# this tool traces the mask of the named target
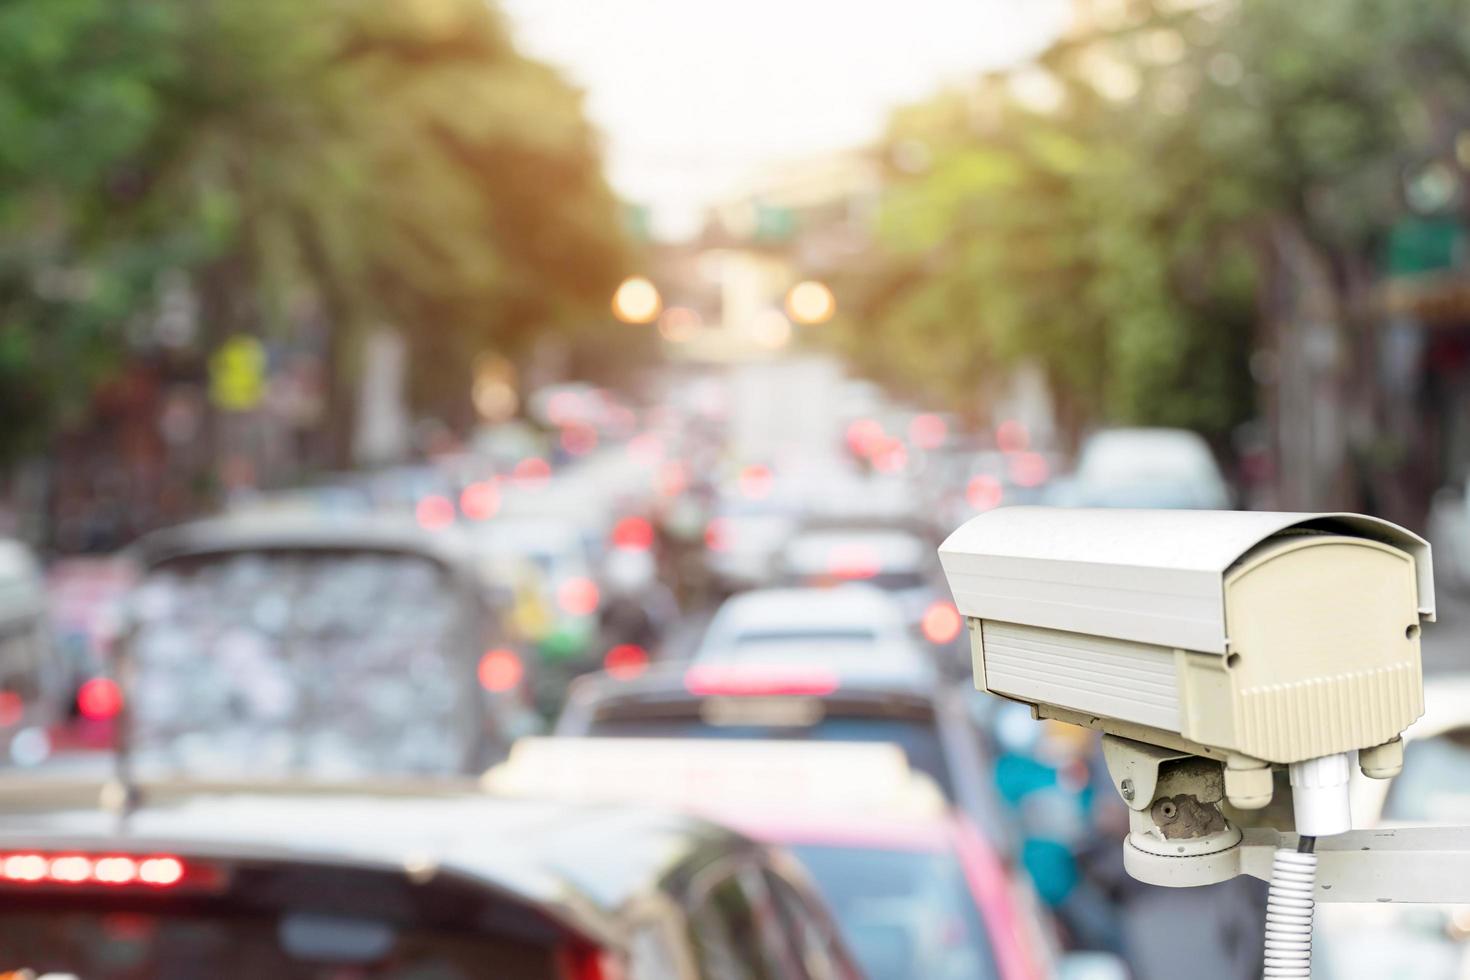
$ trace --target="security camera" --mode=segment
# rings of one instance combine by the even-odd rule
[[[1016,507],[987,512],[956,530],[940,548],[941,561],[958,609],[969,621],[976,687],[1032,706],[1034,715],[1101,729],[1108,770],[1131,813],[1124,863],[1136,878],[1167,885],[1203,884],[1243,873],[1240,823],[1280,821],[1261,810],[1273,802],[1276,770],[1288,770],[1297,846],[1276,851],[1268,923],[1267,976],[1307,976],[1316,838],[1350,831],[1347,788],[1353,756],[1365,775],[1386,779],[1403,768],[1402,732],[1423,713],[1420,628],[1435,615],[1429,544],[1420,537],[1384,520],[1349,514],[1057,509]]]

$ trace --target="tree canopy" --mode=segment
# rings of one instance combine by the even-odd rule
[[[96,385],[131,354],[151,347],[167,284],[183,280],[199,305],[197,346],[206,351],[229,333],[287,338],[307,320],[328,325],[333,377],[350,381],[362,332],[385,323],[402,330],[414,355],[413,392],[422,408],[435,410],[467,400],[472,355],[488,348],[515,356],[545,333],[583,329],[598,317],[627,260],[614,198],[603,181],[597,141],[583,113],[580,94],[549,68],[517,53],[496,10],[480,0],[10,0],[0,10],[0,287],[0,459],[36,448],[47,435],[82,411]]]
[[[880,149],[892,179],[883,197],[869,275],[853,290],[850,346],[879,370],[942,391],[960,407],[984,407],[986,385],[1023,360],[1043,366],[1069,426],[1096,421],[1182,425],[1220,436],[1256,411],[1250,361],[1283,290],[1298,288],[1282,249],[1297,248],[1323,267],[1331,302],[1323,315],[1348,337],[1364,314],[1384,241],[1407,207],[1400,193],[1405,171],[1447,157],[1456,184],[1470,154],[1454,155],[1470,122],[1470,4],[1457,0],[1405,5],[1388,0],[1356,0],[1324,5],[1265,0],[1213,3],[1143,0],[1125,6],[1115,20],[1062,39],[1033,63],[896,112]]]

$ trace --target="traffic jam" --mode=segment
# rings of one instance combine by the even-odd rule
[[[967,517],[1013,503],[1223,505],[1226,485],[1197,437],[1173,430],[1104,430],[1069,461],[1012,420],[986,432],[894,400],[866,382],[843,381],[839,397],[783,406],[814,437],[796,442],[767,419],[780,390],[735,399],[721,375],[671,376],[643,402],[580,384],[539,391],[527,419],[485,427],[467,444],[414,465],[359,473],[236,500],[221,514],[152,533],[122,554],[57,561],[46,571],[17,543],[0,551],[6,778],[0,781],[0,964],[0,977],[223,977],[814,980],[949,978],[1112,980],[1131,976],[1132,895],[1113,845],[1123,816],[1092,737],[975,690],[967,631],[938,569],[936,545]],[[1219,930],[1184,905],[1178,929]],[[1149,905],[1149,929],[1170,920]]]

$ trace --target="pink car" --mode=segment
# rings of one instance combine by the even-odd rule
[[[965,821],[951,815],[910,819],[823,815],[773,818],[769,812],[749,818],[724,811],[720,818],[757,839],[784,847],[801,861],[830,906],[847,942],[871,980],[895,980],[918,977],[934,980],[1034,980],[1055,975],[1051,942],[1043,930],[1041,915],[1025,887],[1014,879],[990,845]]]

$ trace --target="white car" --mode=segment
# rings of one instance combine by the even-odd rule
[[[1075,478],[1068,483],[1064,496],[1055,502],[1076,506],[1101,507],[1203,509],[1229,509],[1230,491],[1207,443],[1197,433],[1180,429],[1152,428],[1122,428],[1099,431],[1088,438],[1080,454]]]
[[[718,610],[693,658],[695,663],[761,663],[774,656],[784,663],[818,661],[827,666],[862,668],[913,664],[915,670],[926,669],[927,662],[913,645],[902,607],[886,593],[865,584],[827,588],[765,589],[738,594],[725,602]]]
[[[1409,980],[1460,980],[1470,975],[1470,906],[1325,904],[1317,906],[1314,975],[1324,980]],[[1405,733],[1405,769],[1392,780],[1372,780],[1355,773],[1352,788],[1353,826],[1358,827],[1414,824],[1470,826],[1470,675],[1431,678],[1426,684],[1426,714]]]
[[[1443,487],[1433,498],[1427,521],[1427,535],[1433,544],[1436,579],[1447,587],[1462,594],[1470,594],[1470,480],[1463,485]]]
[[[846,582],[867,583],[896,597],[910,623],[917,623],[937,596],[937,557],[933,545],[913,533],[883,528],[833,527],[805,531],[792,538],[784,547],[777,562],[782,579],[790,585],[819,585]]]

